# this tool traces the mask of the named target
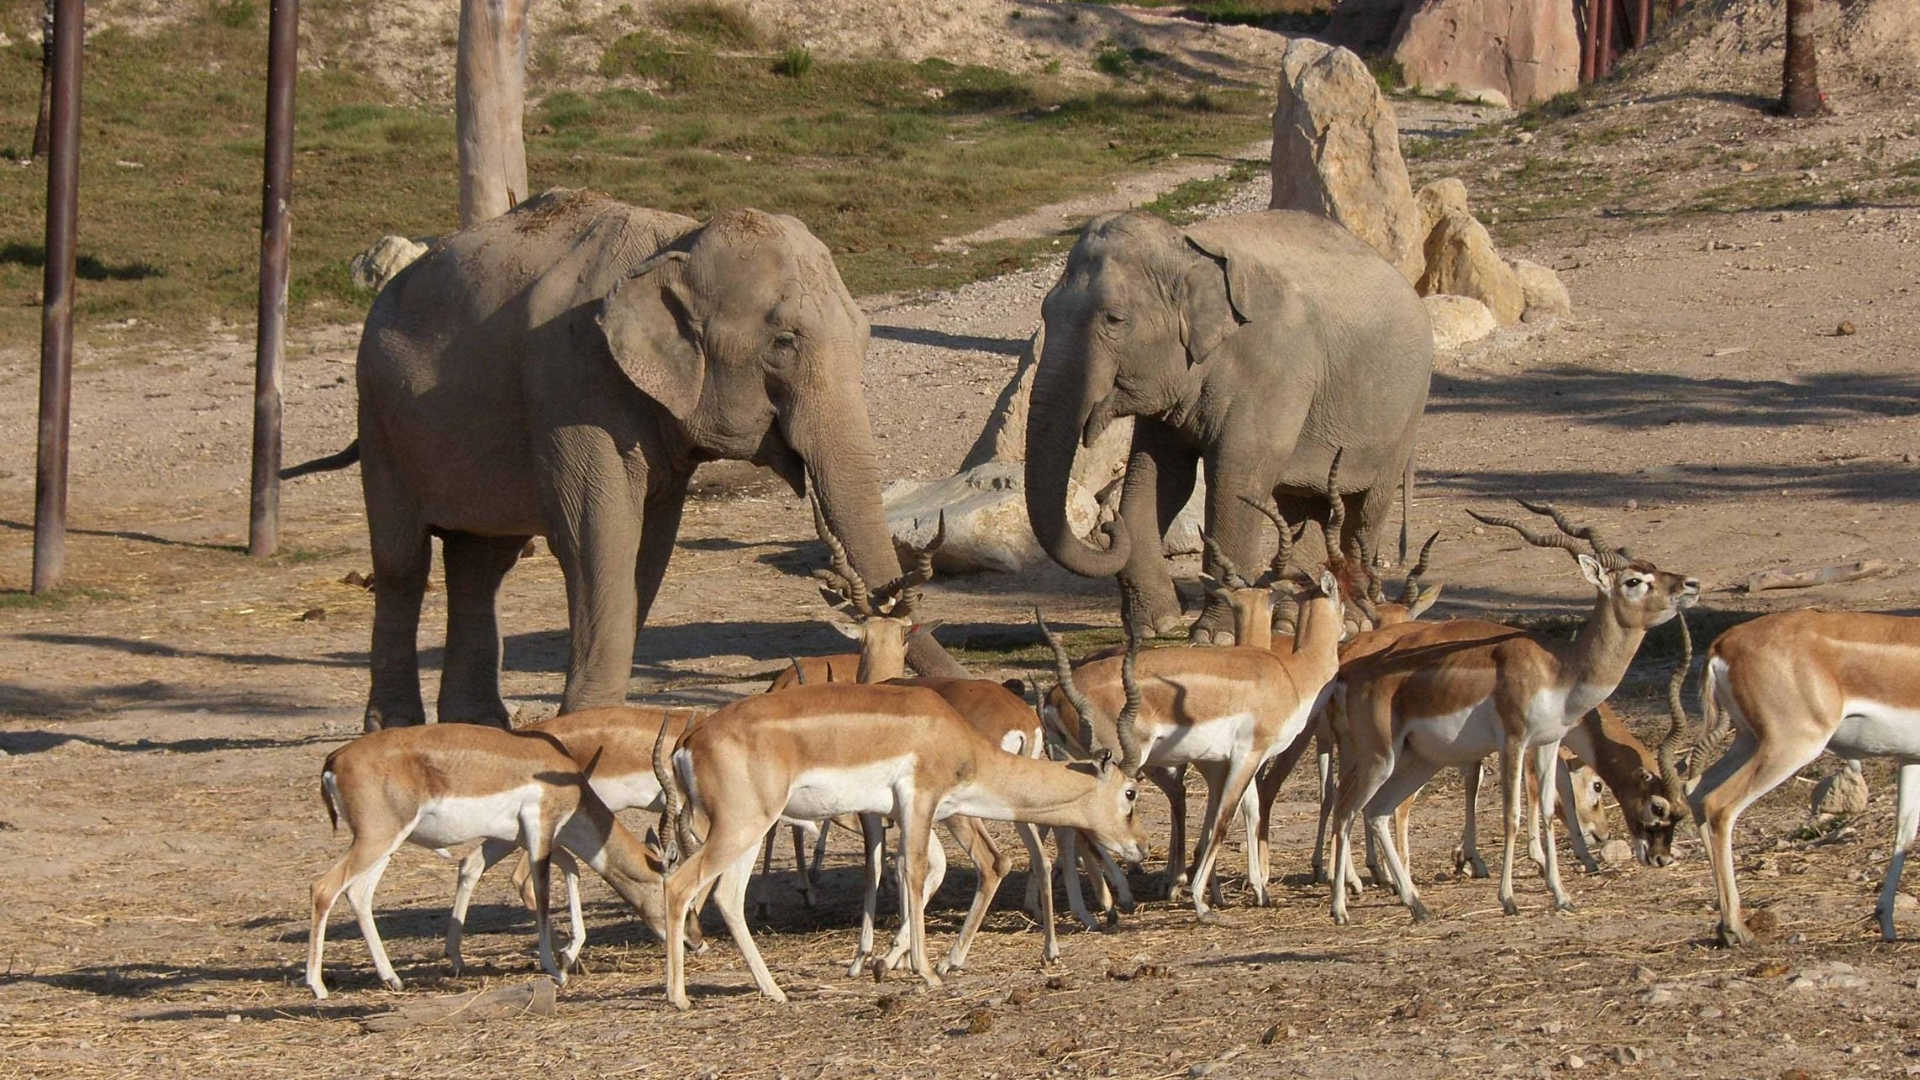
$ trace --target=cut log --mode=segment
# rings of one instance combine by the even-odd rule
[[[1743,591],[1751,593],[1768,590],[1801,588],[1852,581],[1884,573],[1891,569],[1890,563],[1875,559],[1865,559],[1857,562],[1794,570],[1768,570],[1749,575],[1742,584]]]

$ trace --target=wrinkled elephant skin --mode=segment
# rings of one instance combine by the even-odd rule
[[[635,641],[668,563],[692,469],[701,461],[735,457],[770,466],[800,492],[811,477],[856,567],[871,580],[889,581],[900,572],[880,507],[878,462],[859,385],[869,331],[823,245],[796,219],[748,210],[722,212],[707,223],[628,206],[596,193],[555,190],[440,242],[387,286],[370,311],[358,357],[359,447],[377,588],[367,728],[424,721],[415,641],[432,535],[444,539],[449,627],[438,703],[440,719],[506,724],[498,683],[501,645],[495,610],[498,586],[528,537],[544,534],[565,575],[571,640],[563,710],[624,701]]]
[[[1191,495],[1197,464],[1206,470],[1206,528],[1237,567],[1263,564],[1265,519],[1244,500],[1275,501],[1291,522],[1326,517],[1325,483],[1335,450],[1343,451],[1338,485],[1350,508],[1343,544],[1363,535],[1378,550],[1395,489],[1410,462],[1431,373],[1432,339],[1426,312],[1406,278],[1365,244],[1329,220],[1290,210],[1226,216],[1180,228],[1138,211],[1108,216],[1088,224],[1043,305],[1044,340],[1027,419],[1026,497],[1035,534],[1050,557],[1088,577],[1118,574],[1141,590],[1156,631],[1177,627],[1182,612],[1162,550],[1163,532]],[[1065,517],[1067,483],[1077,451],[1121,415],[1136,417],[1119,518],[1104,547],[1074,534]],[[1211,603],[1190,632],[1196,641],[1231,641],[1230,613]]]

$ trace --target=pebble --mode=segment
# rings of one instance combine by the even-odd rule
[[[1621,1046],[1615,1048],[1612,1056],[1617,1064],[1624,1066],[1637,1064],[1644,1060],[1644,1055],[1638,1048],[1631,1046]]]
[[[1576,1070],[1584,1068],[1587,1063],[1585,1059],[1579,1054],[1569,1054],[1565,1060],[1565,1065],[1568,1070]]]
[[[1644,1005],[1655,1006],[1669,1004],[1674,1000],[1674,995],[1671,989],[1663,985],[1656,985],[1641,995],[1640,1000]]]
[[[1836,336],[1851,336],[1857,333],[1857,329],[1852,321],[1848,320],[1844,320],[1838,324],[1835,332]]]
[[[1721,1019],[1724,1015],[1723,1010],[1715,1006],[1710,1005],[1701,1007],[1697,1014],[1700,1019],[1707,1020]]]

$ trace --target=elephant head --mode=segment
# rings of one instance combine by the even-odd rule
[[[1043,301],[1044,343],[1035,376],[1027,421],[1026,499],[1034,533],[1051,558],[1080,575],[1103,576],[1118,573],[1130,556],[1126,531],[1113,529],[1111,546],[1102,549],[1073,534],[1066,515],[1067,484],[1079,446],[1090,446],[1117,416],[1154,416],[1178,423],[1198,396],[1208,359],[1232,339],[1273,286],[1262,281],[1266,273],[1251,259],[1238,259],[1149,214],[1130,212],[1097,219],[1087,226],[1071,252],[1061,277]]]
[[[628,380],[675,420],[694,460],[742,459],[769,466],[803,495],[810,475],[830,528],[845,544],[853,565],[870,580],[891,581],[901,572],[880,505],[878,459],[860,384],[870,327],[841,280],[827,248],[797,219],[749,210],[724,211],[637,267],[602,299],[595,321],[609,352]]]

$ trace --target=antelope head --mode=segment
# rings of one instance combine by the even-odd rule
[[[1142,696],[1136,680],[1136,661],[1141,639],[1135,614],[1136,605],[1129,600],[1123,604],[1123,616],[1128,636],[1128,648],[1122,660],[1122,681],[1126,702],[1119,715],[1113,718],[1114,746],[1100,746],[1095,718],[1104,716],[1078,686],[1074,678],[1071,661],[1061,640],[1046,624],[1038,608],[1034,609],[1035,621],[1055,657],[1058,686],[1080,719],[1079,745],[1094,755],[1103,769],[1110,763],[1129,776],[1138,776],[1142,763],[1135,723],[1142,705]],[[1118,761],[1111,760],[1117,751]]]
[[[830,552],[831,567],[814,570],[824,600],[845,618],[834,624],[837,630],[861,644],[862,671],[876,673],[882,679],[904,671],[908,636],[914,628],[914,610],[921,598],[920,587],[931,579],[934,554],[945,542],[945,520],[942,512],[936,534],[926,546],[912,548],[912,565],[898,578],[876,590],[870,588],[848,559],[846,550],[829,525],[816,493],[812,500],[817,533]]]

